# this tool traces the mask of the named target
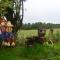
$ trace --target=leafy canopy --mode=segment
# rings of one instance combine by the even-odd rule
[[[5,15],[3,14],[7,12],[5,11],[7,7],[14,8],[12,7],[13,5],[13,0],[0,0],[0,16]]]

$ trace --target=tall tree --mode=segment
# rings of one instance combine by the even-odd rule
[[[24,0],[1,0],[0,3],[0,16],[3,15],[5,15],[8,21],[9,20],[10,20],[14,26],[13,31],[16,35],[17,32],[20,28],[22,24],[23,18],[23,9],[24,11],[23,6],[23,1],[26,1]]]
[[[21,27],[23,19],[23,9],[24,11],[23,6],[23,1],[27,1],[25,0],[1,0],[0,3],[0,16],[5,15],[8,21],[9,20],[10,20],[16,28],[14,28],[16,32],[17,32],[20,27]]]

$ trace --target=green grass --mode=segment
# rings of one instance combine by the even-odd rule
[[[60,44],[55,45],[55,47],[50,47],[45,45],[35,44],[34,46],[29,48],[28,46],[28,48],[23,46],[17,46],[13,48],[0,48],[0,60],[35,60],[39,59],[37,60],[43,59],[52,58],[50,60],[51,60],[55,59],[52,57],[54,57],[56,56],[56,60],[59,59],[60,59],[60,57],[57,56],[60,56]]]
[[[38,31],[36,30],[22,30],[18,31],[18,42],[23,44],[26,40],[26,37],[37,36],[38,35]]]
[[[7,48],[0,48],[0,60],[43,60],[41,59],[46,60],[60,60],[60,43],[56,44],[58,43],[54,44],[53,48],[52,46],[38,44],[37,43],[32,47],[28,47],[28,48],[23,45],[17,45],[16,47],[12,48],[11,47]],[[37,30],[22,30],[18,32],[18,38],[20,39],[17,41],[23,44],[25,42],[26,38],[26,37],[33,36],[37,36]],[[54,33],[56,33],[56,31],[60,30],[59,29],[55,29],[57,30],[54,30]],[[48,30],[46,34],[48,34],[45,36],[48,36],[49,30]],[[57,34],[57,35],[58,35],[59,34]]]
[[[18,42],[23,44],[26,40],[26,37],[37,36],[38,36],[38,31],[36,30],[22,30],[18,31]],[[55,40],[59,39],[57,40],[60,40],[60,29],[54,29],[53,35],[53,39]],[[45,37],[48,39],[46,40],[48,40],[50,36],[49,33],[49,29],[47,29]]]

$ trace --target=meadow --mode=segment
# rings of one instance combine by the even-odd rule
[[[25,42],[27,37],[38,36],[38,30],[19,30],[18,33],[18,42],[23,43]],[[60,29],[52,29],[54,30],[53,33],[53,37],[55,41],[55,39],[59,40],[60,38]],[[50,32],[48,28],[46,31],[45,37],[48,39],[50,35],[49,34],[49,33]]]
[[[54,46],[43,45],[39,44],[36,43],[33,47],[29,48],[31,47],[26,47],[25,45],[26,37],[37,36],[38,36],[38,31],[36,30],[22,30],[18,31],[18,39],[15,47],[13,48],[14,47],[10,47],[0,48],[0,60],[60,60],[60,43],[58,42],[59,43],[54,43]],[[54,29],[54,38],[58,40],[59,39],[60,41],[60,29]],[[46,33],[46,37],[50,36],[49,35],[49,30],[47,30]],[[57,32],[58,32],[58,33],[57,34]]]

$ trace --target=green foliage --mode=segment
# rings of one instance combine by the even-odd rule
[[[7,12],[5,11],[7,7],[11,7],[12,8],[13,3],[12,5],[13,1],[11,0],[1,0],[0,3],[0,16],[3,15],[5,15],[3,14]]]
[[[47,29],[52,28],[60,28],[60,24],[55,24],[49,23],[45,24],[47,23],[35,22],[37,23],[31,23],[33,24],[27,23],[29,24],[23,24],[23,27],[22,25],[21,29],[25,29],[28,30],[32,29],[45,28]]]

